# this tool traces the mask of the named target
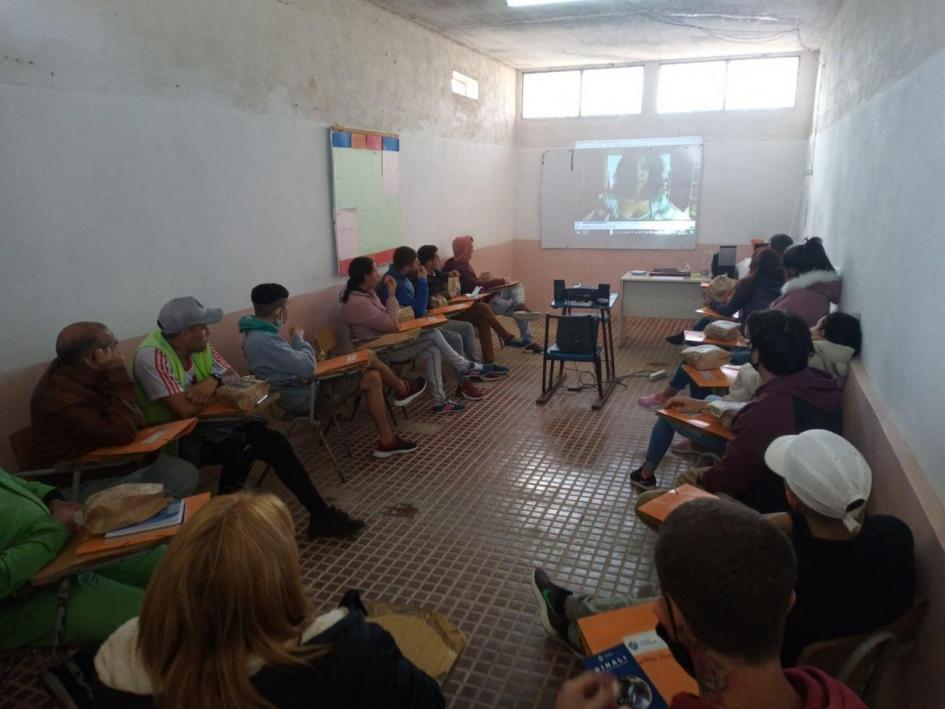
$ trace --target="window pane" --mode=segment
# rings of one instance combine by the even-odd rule
[[[580,98],[580,71],[563,71],[559,72],[527,73],[523,75],[523,118],[574,117],[579,116]]]
[[[799,57],[782,57],[782,58],[734,60],[729,62],[725,104],[726,109],[749,109],[794,107],[795,103],[799,62]]]
[[[642,110],[643,82],[643,67],[624,67],[590,70],[584,70],[582,79],[581,116],[599,116],[625,114],[639,114]]]
[[[660,65],[657,105],[658,112],[663,113],[718,110],[723,110],[726,66],[724,61],[671,64]]]

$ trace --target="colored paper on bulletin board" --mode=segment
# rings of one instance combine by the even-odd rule
[[[382,156],[383,190],[385,194],[399,194],[400,190],[400,181],[399,152],[383,151]]]
[[[335,209],[335,230],[339,261],[347,260],[360,255],[359,247],[357,209]]]

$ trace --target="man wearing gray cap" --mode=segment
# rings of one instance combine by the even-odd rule
[[[150,425],[197,415],[212,398],[225,377],[237,376],[223,357],[209,344],[209,325],[221,322],[222,310],[205,308],[194,297],[182,297],[169,301],[159,312],[158,327],[140,343],[134,362],[134,374],[140,406]],[[268,428],[264,422],[255,417],[237,424],[205,424],[181,442],[181,455],[199,465],[220,464],[222,468],[218,491],[223,494],[240,490],[254,462],[260,459],[270,464],[277,475],[311,514],[308,537],[341,537],[353,535],[364,527],[364,523],[333,507],[329,507],[316,490],[302,464],[283,435]]]

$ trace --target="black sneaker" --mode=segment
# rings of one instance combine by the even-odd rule
[[[681,332],[667,337],[665,339],[669,344],[676,345],[683,345],[685,342],[685,334]]]
[[[533,575],[533,590],[539,604],[540,616],[543,627],[551,636],[563,641],[571,646],[568,636],[568,621],[565,616],[565,600],[573,593],[554,584],[542,569],[536,568]]]
[[[318,538],[344,538],[354,536],[366,526],[363,521],[353,518],[347,513],[335,507],[329,507],[327,512],[312,514],[308,530],[309,539]]]
[[[657,487],[656,477],[655,474],[645,478],[642,474],[643,466],[630,472],[630,481],[633,488],[639,491],[651,490]]]

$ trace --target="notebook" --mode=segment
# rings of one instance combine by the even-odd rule
[[[153,516],[139,523],[110,531],[105,534],[105,539],[112,539],[143,532],[147,532],[182,524],[184,518],[185,508],[185,500],[172,500],[164,509]]]
[[[622,643],[603,652],[585,659],[585,667],[591,671],[607,673],[616,678],[618,682],[617,705],[629,707],[633,709],[667,709],[667,703],[656,687],[638,663],[626,644]]]

